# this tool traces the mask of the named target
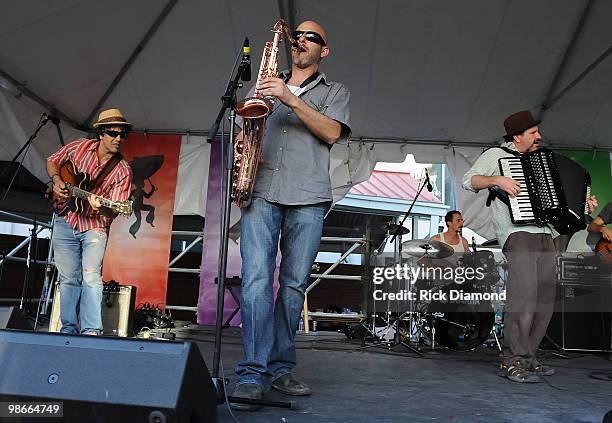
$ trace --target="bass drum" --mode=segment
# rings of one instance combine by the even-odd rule
[[[446,294],[446,299],[434,300],[428,304],[426,318],[429,329],[429,339],[451,350],[462,351],[469,351],[484,343],[489,337],[495,321],[495,316],[493,307],[490,301],[459,298],[451,299],[452,290],[463,294],[484,293],[485,291],[469,286],[452,283],[440,289],[440,294]]]

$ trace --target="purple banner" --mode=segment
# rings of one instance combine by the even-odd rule
[[[221,179],[224,174],[224,168],[226,160],[225,152],[227,147],[221,148],[221,143],[216,141],[211,146],[204,234],[200,279],[197,320],[199,324],[215,324],[217,285],[215,281],[218,272],[220,240],[220,230],[222,215],[222,192],[225,186],[225,181]],[[228,253],[226,278],[241,277],[241,260],[239,246],[239,237],[240,209],[232,204],[230,223],[230,238],[228,244]],[[226,289],[224,303],[224,322],[238,306]],[[237,327],[240,323],[240,314],[238,313],[232,319],[230,324]],[[275,273],[275,294],[278,286],[278,266]],[[240,288],[232,288],[239,298]]]

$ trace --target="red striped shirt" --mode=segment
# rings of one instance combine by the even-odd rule
[[[68,160],[72,160],[79,172],[86,172],[93,181],[105,166],[106,162],[100,163],[97,152],[100,140],[94,139],[78,139],[66,145],[47,159],[60,166]],[[123,159],[117,164],[101,183],[94,193],[110,200],[117,201],[126,201],[130,196],[132,181],[132,171],[127,161]],[[63,217],[71,227],[81,232],[96,228],[109,228],[113,219],[93,210],[87,201],[85,201],[85,210],[80,214],[69,212]]]

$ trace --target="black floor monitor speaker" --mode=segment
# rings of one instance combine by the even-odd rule
[[[557,300],[555,310],[551,319],[547,332],[551,339],[559,345],[563,350],[572,351],[586,351],[601,352],[612,351],[612,287],[605,288],[598,286],[559,284],[557,291]]]
[[[32,330],[32,327],[27,320],[21,313],[18,309],[13,306],[0,306],[0,329],[13,329],[28,330]]]
[[[150,341],[144,340],[0,330],[0,402],[32,401],[43,402],[59,402],[63,404],[63,418],[57,420],[64,422],[128,422],[159,423],[180,422],[193,423],[216,422],[217,396],[210,375],[197,346],[191,342]]]

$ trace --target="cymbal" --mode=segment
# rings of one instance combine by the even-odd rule
[[[388,223],[387,228],[390,234],[401,236],[399,235],[405,235],[411,232],[410,231],[409,229],[403,226],[401,226],[397,224],[389,224]]]
[[[444,268],[442,269],[451,268],[456,268],[457,264],[441,258],[437,259],[429,256],[422,256],[421,258],[417,259],[416,264],[419,266],[426,268]]]
[[[494,239],[488,240],[479,245],[479,247],[500,247],[499,244],[498,240],[496,238],[492,238]]]
[[[444,258],[452,256],[454,252],[453,248],[442,242],[433,240],[421,239],[416,239],[402,243],[402,253],[413,256],[419,257],[425,254],[432,258]]]

